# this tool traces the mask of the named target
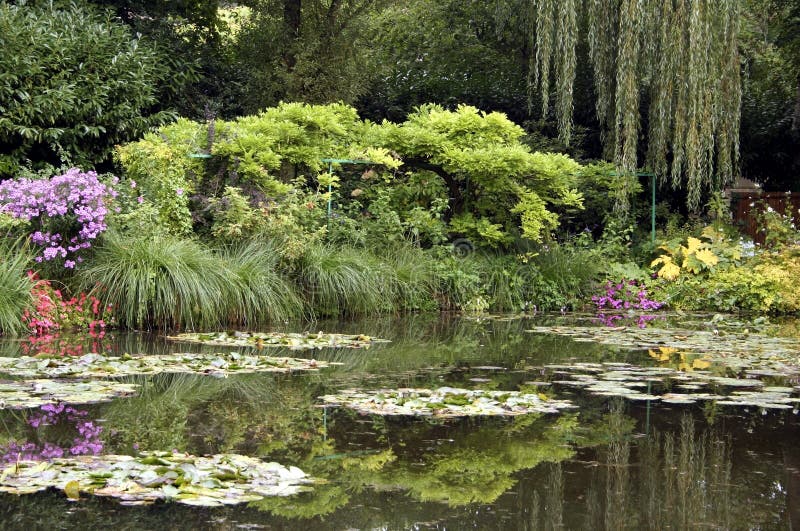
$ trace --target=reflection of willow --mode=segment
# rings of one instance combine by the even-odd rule
[[[564,485],[562,463],[546,463],[540,467],[545,475],[544,481],[540,486],[543,490],[542,496],[536,488],[521,488],[520,496],[517,497],[517,509],[521,517],[520,530],[525,531],[536,531],[541,530],[552,531],[564,529]]]
[[[517,499],[518,511],[521,516],[521,527],[526,530],[555,530],[578,527],[569,511],[565,512],[565,482],[562,461],[544,464],[522,479],[519,486]],[[582,424],[575,433],[579,436],[575,440],[576,445],[587,448],[601,446],[609,448],[609,456],[620,461],[627,452],[626,447],[634,427],[634,421],[625,414],[622,402],[613,401],[609,412],[589,419],[582,416]],[[602,504],[601,491],[595,486],[590,487],[585,500],[589,515],[583,527],[587,529],[599,529],[603,527]],[[613,480],[612,490],[619,491],[624,480],[625,475]],[[592,478],[596,484],[598,478]]]
[[[692,417],[684,416],[678,435],[656,432],[635,446],[639,459],[639,478],[631,480],[630,464],[631,444],[626,438],[609,443],[601,471],[595,471],[592,484],[586,496],[586,527],[593,529],[651,529],[730,528],[730,475],[731,471],[730,442],[708,433],[696,434]],[[605,504],[601,504],[604,481]]]

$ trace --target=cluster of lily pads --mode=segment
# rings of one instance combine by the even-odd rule
[[[24,381],[0,382],[0,409],[19,409],[35,407],[62,402],[77,404],[85,404],[111,401],[113,398],[128,396],[135,394],[139,386],[134,384],[129,384],[112,381],[70,381],[46,379],[36,379]]]
[[[641,367],[623,363],[574,363],[567,365],[546,365],[552,374],[567,379],[552,380],[554,384],[580,388],[592,394],[602,396],[617,396],[632,400],[658,401],[674,404],[690,404],[702,401],[714,401],[717,405],[750,406],[768,409],[792,409],[796,411],[800,408],[800,387],[766,386],[761,380],[754,378],[733,378],[716,375],[705,371],[682,371],[667,367]]]
[[[221,454],[205,457],[174,453],[154,452],[138,456],[112,455],[57,458],[50,461],[20,461],[7,465],[0,475],[0,493],[29,494],[52,488],[61,489],[70,499],[78,499],[81,493],[118,498],[124,505],[142,505],[161,500],[172,500],[183,504],[210,507],[256,501],[271,496],[288,496],[307,489],[312,480],[300,468],[288,467],[237,454]]]
[[[736,333],[717,330],[691,330],[648,328],[643,329],[623,327],[610,328],[606,327],[554,326],[552,327],[536,327],[527,331],[535,333],[551,333],[571,337],[574,341],[607,344],[632,349],[648,349],[669,348],[696,353],[702,353],[704,359],[710,363],[716,363],[735,370],[746,370],[755,374],[782,376],[800,375],[800,343],[790,338],[773,337],[744,331]]]
[[[68,377],[114,377],[145,374],[149,375],[163,373],[185,373],[218,375],[222,376],[239,373],[270,372],[289,372],[301,370],[316,370],[332,365],[328,362],[309,359],[264,356],[233,352],[231,353],[204,354],[188,353],[161,355],[136,356],[124,355],[120,357],[97,354],[88,354],[78,357],[60,357],[44,358],[32,357],[0,358],[0,372],[14,376],[31,377],[45,376],[53,378]]]
[[[209,333],[185,333],[166,337],[170,340],[216,346],[237,347],[253,347],[259,349],[267,347],[283,347],[295,350],[330,348],[368,348],[376,343],[384,343],[389,341],[364,335],[349,335],[319,332],[293,333],[224,331]]]
[[[319,398],[325,405],[342,406],[353,409],[362,414],[372,414],[388,416],[421,416],[439,418],[446,418],[476,416],[514,416],[535,413],[557,413],[561,410],[576,407],[568,401],[551,399],[542,394],[523,393],[518,391],[502,391],[474,390],[446,387],[442,387],[434,390],[428,389],[402,388],[393,390],[362,391],[356,390],[345,390],[335,395],[326,395]]]
[[[207,457],[162,453],[152,453],[137,457],[113,455],[64,458],[58,455],[48,461],[27,461],[19,457],[0,474],[0,492],[23,494],[36,492],[52,487],[61,489],[71,498],[78,498],[81,492],[118,498],[125,504],[145,504],[160,500],[171,500],[190,505],[215,506],[260,500],[267,496],[290,495],[305,489],[310,480],[302,470],[239,455],[218,455]],[[240,373],[309,371],[333,365],[324,361],[233,352],[226,354],[175,354],[151,356],[109,356],[93,353],[78,357],[32,357],[0,358],[0,374],[35,379],[0,383],[0,408],[27,408],[60,403],[93,403],[135,394],[139,386],[101,378],[167,373],[188,373],[221,376]],[[209,334],[182,334],[169,339],[229,347],[287,347],[291,349],[306,349],[336,347],[365,348],[382,341],[367,336],[315,333],[295,334],[223,333]]]

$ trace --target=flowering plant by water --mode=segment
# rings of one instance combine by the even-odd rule
[[[85,338],[81,335],[81,341],[77,342],[62,341],[61,333],[73,331],[87,332],[92,342],[90,349],[94,352],[102,352],[101,340],[105,337],[107,328],[114,323],[110,315],[112,307],[103,305],[97,297],[83,293],[66,298],[61,290],[54,287],[50,281],[39,279],[34,272],[28,271],[28,277],[32,283],[31,293],[34,299],[34,306],[32,310],[26,310],[23,314],[23,321],[29,328],[29,338],[22,344],[25,354],[76,355],[84,355]]]
[[[641,312],[653,312],[661,308],[664,304],[648,298],[646,287],[642,284],[634,280],[627,280],[623,279],[619,282],[607,281],[603,295],[592,296],[592,301],[598,309],[598,319],[607,326],[618,326],[628,324],[632,321],[640,328],[644,328],[647,323],[658,317],[657,315]]]
[[[41,251],[36,258],[37,262],[58,260],[66,268],[71,269],[83,261],[82,252],[91,247],[91,242],[107,229],[106,220],[109,202],[117,195],[113,188],[101,182],[94,171],[85,172],[73,167],[64,174],[47,179],[35,179],[21,178],[8,180],[0,183],[0,211],[29,223],[31,242],[40,247]]]
[[[28,417],[26,422],[32,432],[28,440],[24,442],[12,441],[0,448],[0,462],[9,463],[21,460],[45,460],[67,456],[86,455],[97,455],[102,452],[104,445],[100,437],[104,428],[87,419],[88,412],[62,403],[42,405],[39,410]]]

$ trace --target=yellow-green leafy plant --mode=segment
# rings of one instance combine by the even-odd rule
[[[659,248],[665,252],[651,262],[650,267],[657,268],[656,272],[658,277],[671,281],[678,279],[683,274],[697,275],[715,268],[721,263],[737,263],[741,258],[741,250],[738,243],[729,239],[723,230],[708,225],[703,230],[699,238],[689,236],[684,243],[682,239],[665,242]]]

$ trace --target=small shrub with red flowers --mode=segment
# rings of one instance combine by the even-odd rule
[[[609,281],[605,284],[604,294],[591,297],[598,311],[598,318],[600,322],[608,326],[620,326],[634,324],[641,328],[646,327],[647,323],[659,317],[652,313],[661,308],[664,304],[648,298],[646,287],[642,284],[634,280],[623,280],[616,283]]]
[[[23,345],[26,354],[81,355],[85,353],[85,336],[81,336],[80,341],[72,345],[68,342],[62,342],[61,332],[87,332],[93,344],[89,345],[90,351],[99,352],[103,350],[98,342],[105,337],[107,327],[112,326],[111,306],[104,306],[97,297],[83,293],[66,299],[61,290],[54,287],[50,281],[40,279],[30,270],[28,276],[33,285],[31,290],[34,300],[34,308],[23,313],[23,321],[29,329],[29,338]]]

